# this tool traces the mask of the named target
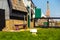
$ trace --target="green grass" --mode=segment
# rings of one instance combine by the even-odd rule
[[[44,29],[39,29],[37,33],[37,36],[33,35],[28,31],[22,32],[0,32],[0,40],[60,40],[60,29],[50,28],[51,29],[47,28],[42,28]]]

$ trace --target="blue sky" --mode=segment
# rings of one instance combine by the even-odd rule
[[[55,17],[60,17],[60,0],[32,0],[35,5],[39,8],[41,8],[41,9],[44,15],[46,13],[46,9],[47,5],[46,6],[47,2],[48,1],[49,1],[50,11],[50,16]]]

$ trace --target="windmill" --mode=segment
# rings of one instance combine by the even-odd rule
[[[50,10],[49,5],[49,1],[47,1],[47,8],[46,13],[46,17],[50,17]]]

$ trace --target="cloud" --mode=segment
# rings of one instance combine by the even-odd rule
[[[41,17],[46,17],[43,13],[42,11]]]

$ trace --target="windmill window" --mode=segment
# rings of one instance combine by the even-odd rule
[[[21,1],[22,0],[17,0],[18,5],[20,5]]]
[[[22,0],[18,0],[18,3],[22,2],[20,1]]]

